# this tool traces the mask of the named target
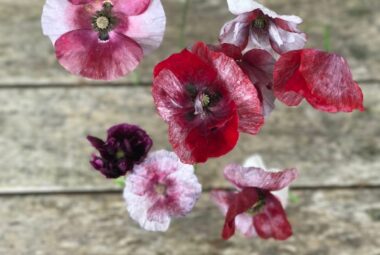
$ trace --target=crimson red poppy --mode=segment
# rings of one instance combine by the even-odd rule
[[[342,57],[336,54],[325,52],[315,49],[305,49],[303,50],[291,51],[282,55],[275,65],[274,74],[274,90],[276,98],[289,106],[298,106],[304,98],[316,109],[327,112],[351,112],[356,109],[362,111],[364,110],[363,103],[363,94],[358,84],[354,81],[347,61]]]
[[[254,86],[233,59],[222,53],[210,50],[205,43],[200,42],[195,44],[191,50],[186,49],[179,53],[171,56],[156,66],[154,71],[153,94],[155,104],[159,114],[169,125],[169,140],[181,160],[185,163],[194,163],[205,162],[208,158],[221,156],[232,150],[237,143],[240,131],[252,134],[257,134],[264,122],[258,94]]]

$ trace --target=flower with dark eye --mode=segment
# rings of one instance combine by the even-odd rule
[[[279,54],[292,50],[301,49],[305,46],[306,40],[306,35],[300,31],[297,27],[302,21],[302,19],[296,16],[280,15],[253,0],[227,0],[230,12],[238,16],[234,20],[227,22],[222,29],[219,38],[221,43],[226,43],[233,44],[243,49],[249,50],[252,49],[263,49],[273,53],[275,52]]]
[[[147,133],[136,125],[120,124],[110,128],[108,131],[108,135],[106,141],[100,139],[92,136],[86,137],[93,147],[97,149],[100,155],[93,154],[90,162],[94,169],[100,172],[108,178],[117,178],[126,175],[127,171],[132,171],[135,164],[139,164],[144,160],[152,146],[153,142]]]
[[[253,237],[258,236],[264,239],[273,238],[277,240],[287,240],[292,234],[292,229],[287,217],[284,209],[287,205],[288,187],[297,177],[298,173],[296,169],[286,169],[281,171],[275,170],[266,170],[264,165],[260,157],[256,155],[247,160],[244,167],[235,164],[231,164],[226,167],[224,171],[224,177],[237,188],[237,191],[231,192],[220,190],[215,190],[211,192],[211,198],[220,209],[225,216],[225,222],[222,233],[222,237],[226,240],[233,236],[236,228],[246,237]]]
[[[92,79],[107,80],[114,80],[134,70],[142,59],[144,55],[148,54],[159,46],[163,37],[166,19],[160,0],[47,0],[43,10],[42,19],[43,33],[49,37],[54,45],[57,58],[60,64],[71,73]]]
[[[233,59],[222,53],[211,50],[206,44],[199,42],[194,45],[191,51],[185,49],[181,53],[173,55],[156,66],[154,71],[153,94],[155,104],[159,114],[169,125],[169,138],[174,150],[182,161],[189,164],[204,162],[209,158],[222,156],[232,150],[236,145],[239,135],[239,131],[254,135],[258,133],[264,121],[258,94],[254,86]]]

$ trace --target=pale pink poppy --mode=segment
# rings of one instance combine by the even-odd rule
[[[126,185],[124,191],[124,197],[127,205],[127,209],[132,219],[139,223],[142,228],[149,231],[166,231],[169,227],[172,218],[182,217],[190,213],[201,194],[201,186],[197,178],[194,173],[194,169],[192,165],[188,165],[181,162],[175,153],[162,150],[151,154],[148,157],[143,163],[136,165],[131,174],[126,179]]]
[[[292,50],[301,49],[305,46],[306,40],[306,35],[300,31],[297,27],[303,21],[299,16],[280,15],[253,0],[227,0],[230,12],[238,16],[235,19],[226,23],[222,28],[219,39],[221,43],[226,43],[233,44],[243,49],[249,50],[252,49],[263,49],[272,52],[276,52],[280,54]]]
[[[71,73],[93,79],[106,80],[113,80],[127,74],[136,68],[144,56],[160,46],[164,33],[166,20],[164,11],[160,0],[53,0],[47,0],[42,13],[42,25],[43,33],[50,38],[54,45],[57,58],[60,64]]]
[[[279,240],[284,240],[288,238],[292,235],[292,229],[284,210],[287,204],[288,190],[290,183],[296,179],[298,175],[297,169],[286,169],[281,171],[273,170],[266,170],[264,164],[259,156],[254,156],[247,160],[244,167],[234,164],[228,165],[224,171],[225,178],[233,184],[237,188],[237,192],[231,192],[220,190],[214,190],[211,194],[212,199],[226,217],[222,233],[223,239],[229,239],[235,232],[236,227],[245,237],[253,237],[258,236],[264,239],[273,238]]]

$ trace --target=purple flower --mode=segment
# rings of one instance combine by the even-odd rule
[[[91,158],[90,163],[94,168],[108,178],[117,178],[126,175],[127,172],[132,170],[135,164],[139,164],[144,160],[152,146],[153,142],[147,133],[138,126],[126,124],[120,124],[112,127],[107,132],[108,136],[106,142],[100,139],[92,136],[87,137],[88,141],[98,150],[100,156],[93,154]]]

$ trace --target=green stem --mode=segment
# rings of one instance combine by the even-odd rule
[[[190,2],[189,0],[185,0],[184,4],[183,2],[182,14],[182,18],[179,30],[180,30],[179,43],[179,47],[181,48],[185,47],[185,41],[186,29],[188,13]]]
[[[325,26],[324,32],[323,35],[323,46],[326,51],[331,51],[331,27],[329,26]]]

